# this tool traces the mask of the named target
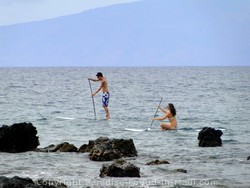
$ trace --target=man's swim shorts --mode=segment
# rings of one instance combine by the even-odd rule
[[[108,107],[110,94],[108,93],[110,92],[105,92],[104,94],[103,92],[102,99],[102,104],[104,107]]]

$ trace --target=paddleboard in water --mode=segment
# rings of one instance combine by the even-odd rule
[[[65,117],[60,116],[56,117],[56,119],[65,120],[75,120],[76,118],[71,117]],[[106,119],[96,119],[87,117],[83,117],[82,119],[83,119],[93,121],[106,121]],[[77,118],[78,119],[81,119],[82,118]]]
[[[151,128],[143,129],[137,129],[125,128],[125,130],[137,132],[149,131],[150,129]]]
[[[57,117],[57,119],[72,120],[76,119],[75,118],[67,117]]]

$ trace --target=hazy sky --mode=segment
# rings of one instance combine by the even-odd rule
[[[0,0],[0,25],[9,25],[19,23],[28,22],[47,19],[49,18],[53,18],[65,15],[75,14],[83,11],[100,7],[108,6],[114,4],[126,3],[130,2],[139,1],[137,0]]]
[[[250,66],[250,0],[0,0],[0,67],[31,66],[136,66]],[[12,24],[31,22],[33,23],[13,25]],[[110,5],[128,3],[123,5],[111,6]],[[58,19],[46,20],[50,18]],[[40,22],[35,21],[45,20]]]

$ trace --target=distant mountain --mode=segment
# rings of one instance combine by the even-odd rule
[[[133,3],[117,5],[87,11],[82,13],[49,20],[0,27],[0,66],[77,66],[147,66],[156,65],[160,66],[205,65],[250,65],[250,45],[249,2],[240,0],[241,4],[231,0],[226,1],[206,0],[202,1],[196,0],[146,0]]]

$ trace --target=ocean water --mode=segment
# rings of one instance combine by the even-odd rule
[[[0,125],[10,125],[21,122],[31,122],[37,129],[41,148],[53,144],[58,144],[65,141],[73,144],[77,147],[101,136],[112,138],[118,138],[133,139],[138,152],[138,158],[127,158],[128,161],[140,167],[141,178],[100,178],[99,175],[102,165],[110,162],[96,162],[89,160],[88,153],[46,153],[28,152],[15,154],[7,153],[0,153],[0,176],[14,177],[12,176],[29,177],[35,180],[39,178],[54,180],[64,183],[70,187],[249,187],[250,183],[249,169],[250,161],[246,159],[250,154],[250,97],[250,67],[200,67],[114,68],[91,67],[93,68],[0,68],[0,104],[1,108],[0,119]],[[159,121],[154,121],[152,128],[149,132],[134,132],[125,130],[124,128],[144,129],[149,127],[161,97],[163,97],[162,107],[172,102],[175,106],[177,111],[178,131],[160,131]],[[106,122],[104,111],[101,105],[101,92],[94,97],[96,109],[97,119],[94,119],[93,106],[87,77],[94,77],[100,70],[109,81],[111,119]],[[222,141],[223,147],[205,148],[198,147],[197,137],[199,130],[206,126],[223,130]],[[171,163],[167,165],[151,166],[144,165],[154,159],[167,160]],[[99,87],[99,83],[91,83],[94,91]],[[185,169],[187,173],[177,172],[177,169]],[[63,119],[59,117],[66,117],[70,119]],[[159,111],[157,115],[163,115]]]

